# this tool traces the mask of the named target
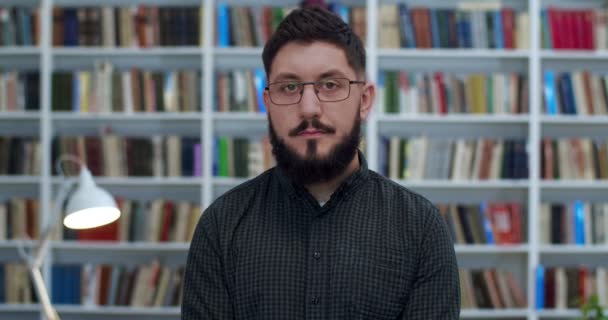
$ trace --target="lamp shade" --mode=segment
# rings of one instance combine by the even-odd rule
[[[72,229],[84,229],[93,228],[105,225],[117,220],[120,216],[120,212],[113,197],[106,191],[98,187],[93,180],[91,173],[85,166],[82,166],[79,177],[77,188],[67,202],[66,213],[63,222],[66,227]]]

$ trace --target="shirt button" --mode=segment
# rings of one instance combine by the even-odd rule
[[[312,304],[314,305],[318,305],[320,301],[319,300],[317,297],[314,297],[312,300]]]
[[[320,252],[314,252],[313,255],[314,258],[318,260],[318,258],[319,260],[321,256]]]

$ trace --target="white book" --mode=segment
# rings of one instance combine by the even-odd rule
[[[152,141],[154,157],[153,162],[153,173],[154,177],[160,177],[165,176],[166,168],[165,160],[163,158],[163,137],[159,135],[154,135],[151,139]]]
[[[122,87],[123,100],[124,108],[124,112],[127,114],[133,114],[134,108],[133,89],[131,79],[132,76],[130,71],[124,71],[121,73]]]
[[[105,47],[116,47],[115,38],[115,23],[114,8],[109,6],[102,6],[102,29],[103,27],[102,36],[102,45]]]
[[[567,309],[568,287],[567,279],[565,269],[562,267],[556,267],[555,270],[555,277],[556,295],[555,299],[556,303],[556,309],[561,310]]]
[[[485,139],[479,138],[481,139],[477,139],[475,146],[475,151],[473,157],[473,166],[470,178],[475,180],[479,179],[480,175],[480,169],[482,164],[483,158],[483,148],[485,141]]]
[[[0,203],[0,241],[8,239],[7,238],[7,226],[8,218],[7,213],[8,215],[7,204],[5,203]]]
[[[394,136],[390,138],[389,147],[389,178],[394,180],[399,179],[399,158],[401,155],[399,149],[401,138]]]
[[[606,305],[608,302],[607,286],[607,282],[608,278],[606,273],[607,269],[603,267],[598,267],[597,270],[596,284],[597,286],[598,301],[600,305]]]
[[[187,238],[189,218],[191,210],[191,204],[186,201],[178,201],[176,208],[176,220],[175,229],[172,241],[181,242],[186,242]]]
[[[495,180],[501,179],[501,172],[503,160],[504,150],[504,143],[501,139],[497,139],[493,147],[490,167],[490,171],[489,178]]]
[[[539,216],[540,226],[539,234],[539,238],[540,244],[551,244],[551,232],[550,228],[551,224],[551,205],[548,203],[543,203],[540,205]]]

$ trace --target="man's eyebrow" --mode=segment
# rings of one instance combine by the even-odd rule
[[[275,78],[274,76],[273,82],[279,81],[292,80],[300,80],[300,77],[297,75],[292,73],[286,72],[281,72],[283,73],[279,73]]]
[[[334,69],[321,73],[318,78],[321,79],[333,77],[342,77],[347,78],[345,74],[340,71],[336,69]]]

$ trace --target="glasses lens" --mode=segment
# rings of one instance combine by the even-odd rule
[[[327,102],[338,101],[348,98],[349,93],[350,89],[350,83],[348,79],[339,79],[324,79],[317,82],[315,86],[319,100]]]
[[[273,103],[278,104],[292,104],[297,103],[300,99],[302,89],[302,85],[297,82],[277,82],[279,83],[269,84],[269,91],[270,97]]]

